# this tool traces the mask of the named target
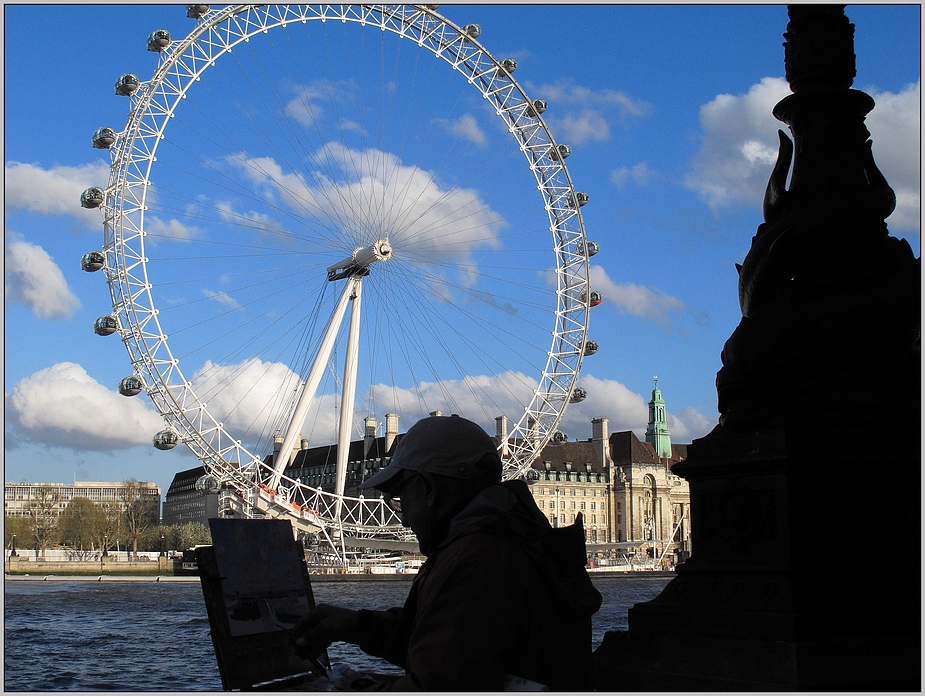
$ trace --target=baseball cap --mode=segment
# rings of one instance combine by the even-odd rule
[[[360,489],[375,488],[386,492],[403,479],[402,472],[426,472],[468,480],[480,480],[490,483],[500,482],[502,467],[496,444],[478,424],[456,415],[427,417],[415,423],[399,441],[390,464],[360,485]]]

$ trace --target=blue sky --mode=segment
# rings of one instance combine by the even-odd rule
[[[550,103],[544,116],[556,141],[572,145],[568,168],[577,189],[588,192],[591,201],[581,210],[588,237],[602,246],[591,262],[591,285],[605,300],[592,310],[590,334],[601,350],[585,361],[580,381],[589,399],[569,407],[561,428],[572,438],[588,439],[592,417],[607,416],[612,431],[632,429],[642,438],[654,374],[659,376],[674,441],[687,442],[708,432],[717,420],[714,380],[723,343],[740,320],[734,264],[742,261],[761,216],[761,199],[776,152],[778,124],[770,110],[786,93],[782,43],[788,17],[784,5],[442,5],[439,12],[457,25],[480,24],[482,44],[496,57],[517,59],[516,79],[528,95]],[[174,473],[197,464],[187,451],[158,452],[148,443],[162,421],[145,395],[127,400],[115,387],[132,369],[118,337],[101,338],[92,332],[93,319],[109,312],[109,293],[101,274],[87,274],[78,267],[82,253],[103,246],[100,212],[80,209],[78,195],[90,185],[106,185],[108,153],[90,148],[90,135],[101,125],[124,128],[128,101],[112,93],[115,78],[127,71],[149,80],[158,58],[144,49],[150,31],[166,27],[177,40],[193,28],[180,6],[20,6],[5,6],[5,479],[43,481],[144,479],[156,481],[165,491]],[[906,238],[920,254],[920,7],[916,5],[859,5],[845,11],[855,26],[856,88],[868,92],[878,104],[867,120],[878,165],[897,193],[898,207],[888,222],[892,235]],[[190,337],[188,373],[199,374],[223,339],[188,327],[195,321],[177,309],[162,316],[182,323],[164,330],[181,344]],[[454,117],[453,160],[465,168],[469,155],[487,163],[483,137],[493,137],[489,126],[462,119],[462,106]],[[241,284],[237,296],[220,288],[217,271],[204,304],[247,313]],[[507,355],[514,343],[501,336],[494,358],[507,370],[528,372],[531,354]],[[171,302],[170,265],[151,261],[151,281]],[[270,372],[275,358],[255,350],[223,353],[225,364],[257,359]],[[233,413],[250,423],[259,400],[275,398],[252,390]],[[312,81],[287,86],[309,104]],[[498,370],[474,374],[491,389],[501,380]],[[166,190],[160,197],[162,224],[168,226]],[[506,164],[517,162],[491,153],[503,177]],[[472,194],[491,202],[491,195],[472,184]],[[233,118],[220,127],[234,140]],[[510,231],[515,212],[497,226]],[[440,279],[464,287],[461,277]],[[195,240],[180,247],[191,256]],[[293,282],[294,299],[303,284]]]

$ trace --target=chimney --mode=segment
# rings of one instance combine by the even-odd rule
[[[377,420],[374,416],[366,416],[365,421],[364,448],[364,459],[368,458],[369,452],[376,438]]]
[[[496,417],[496,437],[501,448],[499,453],[503,460],[508,454],[508,418],[504,415]]]
[[[609,444],[609,420],[605,417],[601,417],[592,420],[592,441],[601,460],[602,466],[606,472],[610,469],[611,459]]]
[[[432,411],[428,414],[432,417],[439,417],[443,415],[441,411],[439,410],[434,410],[436,411]]]
[[[398,433],[398,422],[399,416],[396,414],[386,414],[385,418],[386,422],[385,445],[385,451],[388,452],[391,450]]]

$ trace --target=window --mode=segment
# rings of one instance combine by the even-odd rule
[[[597,522],[596,516],[597,515],[593,514],[591,516],[591,522],[592,524],[596,524]]]
[[[544,501],[539,499],[538,504],[539,509],[543,509],[544,507]]]
[[[586,508],[586,504],[583,500],[580,505],[580,509],[583,510],[587,509]]]
[[[622,525],[622,515],[617,515],[617,523],[618,525]]]
[[[571,506],[570,506],[572,510],[575,510],[576,508],[576,503],[575,501],[571,501]]]
[[[616,504],[616,508],[618,511],[622,510],[622,504],[621,502],[617,502]]]
[[[596,503],[591,501],[590,508],[592,511],[596,509]]]

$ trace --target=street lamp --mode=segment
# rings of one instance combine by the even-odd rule
[[[108,557],[108,535],[104,535],[104,546],[102,556],[104,557]]]
[[[16,551],[15,542],[16,544],[16,534],[14,533],[12,534],[11,543],[11,550],[10,557],[17,557],[18,555]]]
[[[163,534],[161,534],[160,537],[161,547],[161,551],[160,555],[163,556],[161,557],[166,556],[165,545],[165,538]]]

